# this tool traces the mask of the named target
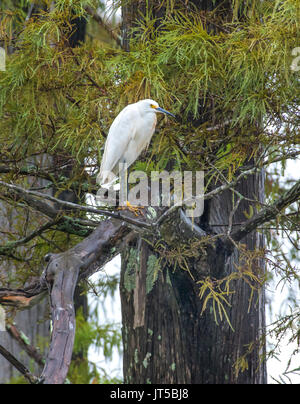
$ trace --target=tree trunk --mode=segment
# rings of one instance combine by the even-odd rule
[[[202,314],[203,301],[199,297],[199,285],[195,282],[208,276],[220,279],[236,271],[236,265],[242,265],[239,252],[236,248],[231,254],[217,245],[207,248],[206,255],[189,261],[189,271],[168,266],[162,267],[157,256],[145,242],[136,241],[128,246],[122,257],[121,280],[120,289],[121,293],[124,353],[124,383],[151,383],[246,384],[259,384],[266,383],[266,367],[261,361],[264,349],[259,346],[258,341],[264,330],[264,290],[251,299],[251,289],[244,280],[235,281],[230,288],[235,292],[227,297],[231,306],[225,307],[232,329],[224,316],[221,322],[211,303]],[[201,220],[201,224],[217,233],[227,231],[228,227],[221,226],[229,223],[233,197],[232,191],[227,191],[205,203],[205,210]],[[242,180],[235,189],[246,197],[263,201],[264,197],[264,174],[257,174]],[[145,10],[142,0],[138,7],[133,7],[133,3],[123,7],[123,17],[125,44],[128,50],[128,31],[139,12]],[[253,232],[242,240],[249,252],[263,245],[263,237],[257,232]],[[242,201],[233,217],[233,224],[245,221],[244,211],[249,211],[249,202]],[[208,9],[217,2],[206,1],[193,1],[200,8]],[[249,345],[254,343],[253,348],[244,361],[239,361],[246,352]],[[243,371],[237,371],[236,363],[242,364]],[[263,259],[255,264],[263,269]]]
[[[258,341],[264,329],[264,291],[253,297],[250,306],[251,290],[244,280],[237,281],[231,288],[234,292],[229,300],[231,306],[226,308],[232,329],[226,319],[216,323],[212,306],[210,306],[201,314],[203,302],[199,297],[199,287],[188,272],[170,267],[155,268],[159,263],[154,253],[147,246],[146,259],[136,245],[131,245],[123,256],[121,275],[121,288],[124,352],[124,374],[126,383],[186,383],[211,384],[231,383],[254,384],[266,383],[266,372],[265,365],[259,361],[264,352],[257,345],[246,358],[248,368],[241,372],[237,372],[234,365],[246,352],[249,345]],[[236,266],[241,264],[237,250],[226,259],[226,255],[217,247],[208,252],[209,269],[201,267],[201,260],[195,260],[189,269],[194,274],[215,276],[221,278],[236,270]],[[227,195],[212,201],[211,211],[209,223],[214,225],[226,223],[231,209],[231,195],[228,191]],[[254,177],[244,180],[238,188],[245,196],[263,195],[263,179],[261,174],[260,178]],[[253,232],[242,241],[249,251],[261,246],[263,241],[259,233]],[[139,323],[134,322],[137,312],[141,310],[141,303],[144,307],[144,315]],[[244,204],[235,215],[236,223],[243,217]],[[141,293],[141,281],[146,287],[146,294]],[[136,289],[145,300],[136,299]],[[158,278],[153,283],[153,274],[158,271]]]

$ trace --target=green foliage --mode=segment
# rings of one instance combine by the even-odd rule
[[[121,348],[121,340],[120,325],[116,323],[111,323],[99,325],[98,315],[98,311],[92,312],[86,321],[81,308],[79,309],[76,316],[76,333],[73,354],[73,359],[69,371],[68,378],[72,384],[98,384],[117,383],[119,380],[106,373],[105,369],[100,367],[92,361],[88,361],[88,350],[92,345],[98,352],[102,351],[106,360],[112,359],[113,348],[117,348],[120,352]]]
[[[146,291],[147,295],[152,289],[158,277],[158,273],[160,269],[160,262],[158,258],[154,255],[149,255],[147,262],[147,266],[146,285]]]
[[[231,119],[234,130],[234,146],[248,139],[249,130],[254,130],[251,125],[266,116],[272,122],[288,110],[292,112],[295,105],[295,91],[297,83],[297,75],[291,73],[290,66],[292,59],[291,51],[297,44],[299,2],[289,0],[274,8],[268,7],[262,19],[260,13],[255,17],[246,17],[240,21],[228,22],[225,31],[210,34],[202,17],[194,12],[187,14],[179,11],[165,19],[160,30],[154,30],[154,20],[145,18],[136,29],[136,37],[132,40],[130,53],[112,49],[90,42],[79,48],[71,49],[65,44],[72,26],[64,23],[84,14],[84,6],[90,3],[85,1],[57,2],[51,11],[42,13],[42,18],[30,20],[19,34],[18,49],[8,59],[7,72],[0,74],[1,95],[0,102],[0,113],[7,118],[1,121],[2,140],[14,158],[22,158],[39,150],[54,153],[63,150],[65,155],[74,157],[79,163],[88,158],[100,157],[105,134],[116,113],[126,104],[142,98],[153,97],[183,118],[183,124],[179,125],[175,133],[165,123],[161,129],[162,135],[153,145],[153,151],[159,146],[161,159],[168,161],[173,160],[174,149],[178,152],[178,160],[182,162],[184,155],[187,163],[193,164],[193,158],[182,153],[183,147],[173,148],[182,136],[184,143],[190,141],[190,131],[196,131],[196,140],[203,141],[203,133],[197,128],[186,128],[187,122],[199,118],[214,103],[215,120]],[[260,133],[258,141],[266,143],[271,139],[267,133]],[[69,3],[73,6],[71,15]],[[282,135],[283,148],[285,142]]]
[[[34,18],[26,19],[30,0],[6,0],[0,3],[0,43],[7,51],[7,70],[0,73],[0,164],[8,167],[10,172],[1,173],[1,179],[29,187],[23,169],[32,168],[50,182],[57,195],[71,189],[84,204],[86,194],[95,190],[95,176],[98,171],[108,130],[117,113],[127,104],[143,98],[155,98],[164,107],[177,115],[176,124],[164,118],[159,120],[157,132],[150,146],[135,167],[147,171],[169,169],[206,170],[206,188],[220,181],[232,181],[239,169],[254,157],[261,163],[266,159],[283,161],[297,149],[299,142],[299,75],[291,71],[292,49],[299,46],[299,23],[300,5],[298,0],[275,1],[265,0],[232,0],[232,12],[223,17],[221,9],[200,13],[183,1],[165,0],[159,3],[168,10],[164,19],[155,20],[151,9],[135,24],[129,52],[107,43],[95,31],[99,28],[86,12],[85,6],[97,7],[97,0],[47,0],[37,2],[40,7]],[[16,276],[6,281],[21,284],[38,274],[42,257],[49,252],[58,252],[74,245],[91,231],[80,227],[75,236],[68,234],[75,220],[83,217],[71,212],[69,224],[53,226],[23,247],[9,250],[9,259],[22,264]],[[292,260],[297,257],[299,240],[298,208],[296,204],[288,209],[289,216],[279,215],[277,221],[271,224],[277,234],[283,228],[289,230],[292,244],[289,254],[282,254],[281,247],[272,230],[267,233],[269,247],[279,252],[271,264],[282,271],[284,279],[300,279],[293,269]],[[77,320],[78,326],[74,352],[87,352],[88,346],[95,343],[110,358],[113,346],[120,347],[120,336],[115,325],[99,327],[96,321],[86,322],[79,312]],[[1,187],[1,197],[8,205],[5,215],[14,223],[13,230],[1,238],[4,243],[14,243],[45,223],[44,217],[37,217],[35,210],[27,207],[23,200],[15,200]],[[227,298],[230,294],[227,279],[220,282],[205,278],[198,283],[205,308],[212,299],[215,321],[226,317]],[[172,249],[158,248],[161,258],[171,265],[189,271],[188,259],[205,251],[193,243]],[[70,380],[76,382],[109,382],[109,377],[92,366],[73,360]],[[87,18],[89,38],[81,47],[71,48],[68,41],[77,17]],[[280,183],[280,168],[267,177],[266,191],[269,201],[276,199],[289,184]],[[129,292],[135,287],[135,266],[138,260],[132,250],[125,276],[125,286]],[[159,267],[157,259],[149,258],[148,291],[156,280]],[[257,274],[237,268],[234,277],[247,281],[252,288]],[[56,169],[45,169],[44,161],[33,158],[45,154],[56,160]],[[71,174],[62,171],[67,162],[72,167]],[[103,289],[107,295],[116,286],[113,281],[110,289]],[[248,365],[242,359],[237,367],[244,368]],[[7,260],[7,248],[0,248]]]
[[[16,385],[23,384],[27,385],[30,383],[24,378],[26,377],[20,376],[18,377],[11,378],[8,384]]]
[[[124,286],[128,292],[134,290],[136,283],[136,269],[139,262],[139,258],[136,249],[132,248],[129,250],[126,271],[124,275]]]

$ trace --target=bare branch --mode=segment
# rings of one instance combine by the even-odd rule
[[[88,269],[105,251],[108,248],[112,248],[113,244],[120,240],[129,232],[128,227],[119,221],[108,220],[102,224],[88,237],[72,249],[64,253],[50,256],[48,265],[44,273],[51,297],[51,303],[53,327],[53,331],[50,348],[42,376],[45,384],[62,384],[66,378],[71,360],[75,333],[75,315],[73,299],[74,290],[77,283],[80,271]]]
[[[113,31],[112,27],[107,24],[104,20],[92,7],[88,6],[86,6],[85,9],[88,14],[102,27],[104,28],[104,29],[116,43],[118,46],[122,48],[122,42],[118,35]]]
[[[14,340],[16,340],[19,345],[28,355],[31,358],[40,366],[44,366],[44,359],[37,349],[29,343],[28,338],[13,324],[7,324],[6,329],[7,331]]]
[[[293,203],[300,199],[300,180],[295,183],[295,185],[285,193],[276,201],[272,205],[268,206],[261,210],[250,219],[247,221],[231,234],[231,238],[235,241],[239,241],[243,238],[261,225],[273,219],[284,209]]]
[[[32,375],[30,371],[9,352],[1,345],[0,346],[0,354],[12,364],[24,377],[28,380],[30,384],[34,384],[38,383],[39,379]]]
[[[26,237],[23,238],[14,242],[8,242],[4,245],[0,246],[0,255],[17,247],[25,244],[29,242],[34,239],[34,238],[39,236],[45,231],[56,225],[62,221],[62,219],[58,219],[49,222],[39,228]]]
[[[53,330],[50,348],[42,376],[45,384],[59,384],[63,383],[66,377],[71,359],[75,332],[75,317],[73,301],[73,293],[81,272],[87,277],[90,273],[90,269],[98,260],[102,260],[109,255],[113,254],[112,249],[116,246],[120,245],[124,237],[131,231],[124,222],[117,220],[108,220],[102,222],[94,232],[80,243],[66,252],[47,256],[48,263],[39,281],[25,289],[18,289],[14,290],[6,288],[0,289],[0,303],[6,305],[13,305],[20,308],[24,308],[29,307],[33,300],[39,298],[40,294],[48,290],[50,295],[53,325]]]
[[[142,228],[150,230],[153,226],[151,224],[134,219],[126,215],[123,215],[119,212],[112,212],[107,210],[95,208],[91,206],[85,206],[70,202],[64,201],[46,194],[35,191],[28,190],[12,184],[9,184],[5,182],[0,180],[0,185],[1,185],[15,192],[24,196],[24,197],[31,196],[48,200],[56,203],[61,207],[69,208],[72,210],[76,210],[84,212],[92,213],[125,221],[130,224],[138,228]],[[51,218],[53,215],[53,208],[47,204],[43,204],[47,206],[40,209],[47,211],[48,207],[51,212]],[[31,203],[35,203],[32,200]]]

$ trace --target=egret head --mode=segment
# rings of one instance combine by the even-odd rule
[[[146,99],[139,102],[141,105],[143,109],[143,112],[162,113],[169,115],[175,118],[175,115],[167,111],[160,107],[159,108],[159,104],[155,101],[150,99]]]

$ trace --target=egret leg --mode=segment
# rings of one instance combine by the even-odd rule
[[[125,172],[126,182],[126,187],[127,193],[126,195],[127,201],[128,203],[129,191],[129,170],[130,169],[126,168],[126,174]]]
[[[129,191],[129,183],[128,179],[129,177],[128,173],[129,171],[125,161],[124,168],[124,174],[123,178],[126,186],[126,195],[122,195],[125,196],[126,204],[126,206],[119,207],[118,209],[121,210],[128,210],[134,213],[136,217],[137,216],[144,213],[142,211],[143,207],[134,206],[128,201]]]

